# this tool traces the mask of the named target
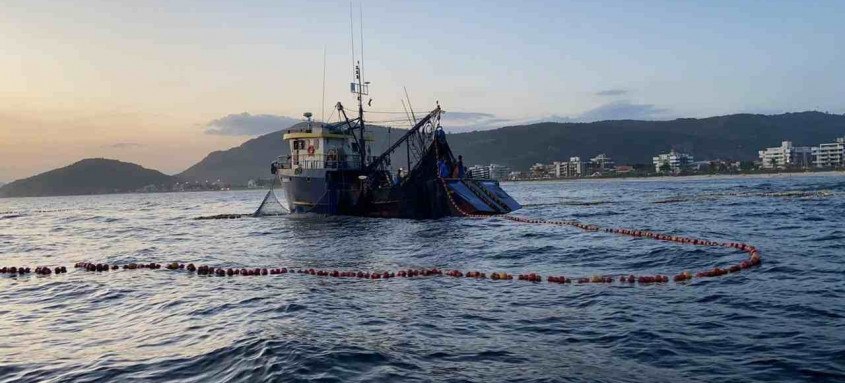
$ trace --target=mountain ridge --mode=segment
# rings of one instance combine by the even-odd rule
[[[450,134],[449,141],[455,153],[463,153],[470,163],[499,163],[518,169],[524,169],[538,162],[564,161],[573,156],[580,156],[584,161],[600,153],[606,153],[618,163],[650,163],[652,156],[674,149],[689,152],[699,159],[714,159],[753,160],[757,158],[757,151],[766,147],[779,146],[782,140],[789,140],[800,146],[810,146],[832,141],[845,135],[845,116],[811,111],[774,115],[752,114],[738,114],[700,118],[683,118],[661,121],[623,120],[610,120],[585,123],[566,122],[560,123],[543,123],[505,127],[495,130]]]
[[[606,153],[619,164],[650,164],[652,156],[674,149],[692,153],[697,160],[710,159],[755,160],[759,149],[780,145],[783,140],[793,141],[796,146],[813,146],[845,136],[845,115],[808,111],[771,115],[746,113],[700,118],[683,118],[659,121],[627,120],[610,120],[591,122],[544,122],[525,125],[517,125],[488,130],[447,134],[453,153],[463,155],[466,165],[495,163],[523,170],[534,164],[568,160],[571,156],[579,156],[585,161],[599,153]],[[73,164],[0,186],[0,197],[90,194],[136,191],[148,185],[171,184],[178,181],[214,182],[219,179],[223,184],[244,185],[251,179],[270,178],[269,163],[290,152],[281,137],[285,129],[252,138],[235,147],[211,152],[205,158],[178,174],[171,176],[133,164],[109,159],[86,159]],[[370,126],[367,133],[374,137],[372,151],[379,154],[404,133],[404,129]],[[405,153],[400,149],[391,157],[395,167],[405,167]]]
[[[76,162],[70,165],[11,182],[0,187],[0,197],[28,197],[100,194],[128,192],[133,192],[149,185],[167,185],[175,182],[176,178],[162,173],[156,170],[148,169],[136,164],[111,159],[97,158],[88,158]]]

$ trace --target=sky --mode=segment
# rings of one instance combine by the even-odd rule
[[[518,1],[403,1],[355,0],[355,54],[361,60],[360,34],[363,29],[363,73],[370,86],[373,111],[401,112],[404,86],[416,112],[432,109],[438,100],[446,113],[443,127],[454,132],[541,121],[591,121],[609,119],[666,119],[739,113],[776,113],[810,110],[845,113],[845,26],[843,1]],[[336,101],[351,107],[355,100],[348,91],[352,73],[349,1],[80,1],[0,0],[0,182],[15,180],[91,157],[115,158],[173,174],[182,171],[212,151],[233,147],[256,135],[288,127],[309,110],[318,119],[330,118]],[[395,114],[372,114],[374,121],[397,118]],[[323,54],[326,58],[325,103],[323,99]]]

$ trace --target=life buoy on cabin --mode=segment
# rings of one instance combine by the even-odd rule
[[[307,151],[308,155],[310,156],[314,156],[315,152],[315,147],[313,145],[309,145]]]

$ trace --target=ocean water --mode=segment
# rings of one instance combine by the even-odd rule
[[[335,279],[292,274],[256,277],[203,277],[179,271],[133,270],[90,273],[74,270],[58,276],[0,276],[0,382],[53,381],[517,381],[650,382],[841,381],[845,380],[845,175],[839,175],[509,183],[502,186],[526,206],[519,215],[552,219],[576,219],[586,223],[750,243],[762,250],[763,263],[759,268],[685,284],[623,285],[568,285],[442,277],[380,280]],[[743,253],[496,219],[453,218],[433,221],[390,220],[330,217],[272,217],[198,221],[191,218],[222,213],[250,213],[261,200],[265,191],[138,194],[0,200],[0,266],[71,265],[83,261],[123,264],[133,262],[190,262],[221,267],[282,267],[348,270],[394,270],[419,267],[559,275],[678,273],[734,264],[746,257]]]

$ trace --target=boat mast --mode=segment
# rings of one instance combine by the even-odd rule
[[[360,62],[355,67],[355,73],[357,84],[353,82],[353,91],[357,94],[357,98],[359,109],[358,108],[359,116],[358,115],[360,130],[360,140],[359,151],[361,159],[361,168],[363,169],[366,165],[366,155],[365,126],[362,96],[367,94],[364,88],[364,82],[363,84],[360,68]]]
[[[368,82],[364,82],[362,77],[363,57],[363,20],[359,20],[360,35],[361,41],[361,60],[356,62],[355,58],[354,29],[353,3],[350,0],[350,25],[352,53],[354,69],[353,73],[354,77],[351,87],[352,93],[356,94],[359,108],[358,109],[359,114],[358,119],[360,131],[359,151],[361,166],[361,170],[367,166],[366,157],[367,153],[365,135],[365,125],[363,107],[363,96],[368,94]],[[363,12],[361,8],[360,13],[361,19],[363,16]]]

